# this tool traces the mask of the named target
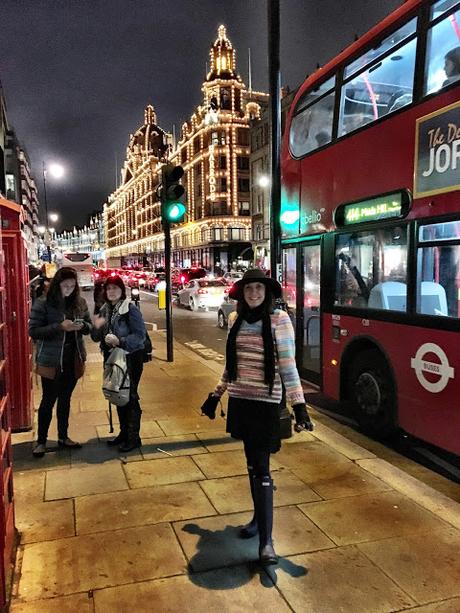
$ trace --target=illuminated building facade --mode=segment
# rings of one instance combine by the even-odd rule
[[[152,263],[160,264],[163,257],[164,245],[160,214],[160,205],[156,192],[159,180],[159,168],[165,160],[165,156],[170,147],[170,135],[166,134],[156,123],[156,114],[152,105],[148,105],[144,113],[144,123],[130,138],[125,162],[121,171],[121,184],[109,197],[103,208],[103,220],[106,244],[106,258],[108,266],[119,266],[125,264],[141,263],[146,264],[147,258]]]
[[[103,219],[103,214],[101,212],[91,216],[88,221],[88,224],[80,228],[75,227],[70,231],[65,231],[56,235],[55,239],[57,244],[57,259],[59,260],[59,253],[72,252],[91,253],[93,257],[93,261],[96,263],[101,260],[105,260],[105,239]]]
[[[159,265],[164,263],[164,238],[161,227],[160,205],[155,192],[159,180],[158,171],[166,156],[174,163],[183,166],[185,172],[182,182],[186,190],[187,213],[183,223],[172,226],[171,232],[173,265],[181,267],[200,265],[216,272],[238,266],[243,267],[252,262],[249,161],[250,147],[249,130],[250,122],[260,118],[261,105],[267,104],[268,95],[247,88],[236,71],[236,54],[223,26],[219,26],[217,38],[210,51],[210,68],[202,87],[202,104],[196,108],[190,120],[183,125],[176,148],[171,152],[171,137],[156,125],[156,118],[152,107],[146,108],[144,125],[131,137],[123,170],[121,186],[111,195],[104,207],[104,224],[106,228],[106,256],[109,267],[126,263]]]
[[[227,37],[225,27],[221,25],[218,29],[218,36],[210,51],[210,69],[202,88],[203,97],[202,104],[196,108],[190,120],[182,126],[179,142],[173,156],[173,161],[183,166],[185,173],[183,181],[187,196],[187,211],[188,217],[184,223],[172,230],[173,261],[178,266],[201,265],[216,272],[238,266],[245,267],[252,261],[250,200],[249,159],[250,148],[249,131],[250,121],[260,117],[260,107],[269,99],[267,94],[248,90],[236,71],[236,53]]]

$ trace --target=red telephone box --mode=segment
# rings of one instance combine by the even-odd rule
[[[30,293],[26,243],[21,230],[22,221],[21,206],[17,204],[0,198],[0,211],[2,223],[2,240],[5,263],[6,311],[7,334],[9,350],[14,353],[14,360],[10,360],[10,387],[8,391],[10,396],[11,418],[11,431],[31,430],[33,424],[32,383],[32,344],[28,334],[28,321],[30,310]]]
[[[0,608],[3,610],[7,602],[11,574],[13,570],[15,553],[15,535],[12,456],[11,441],[11,423],[10,414],[12,385],[11,372],[11,364],[15,363],[16,352],[9,338],[9,325],[11,310],[8,305],[8,293],[6,285],[6,260],[2,242],[2,228],[9,225],[8,220],[8,215],[4,218],[4,212],[11,211],[18,217],[20,212],[18,205],[0,199],[0,341]]]

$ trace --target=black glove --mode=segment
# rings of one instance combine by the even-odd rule
[[[305,403],[300,403],[293,406],[295,416],[296,424],[294,428],[297,433],[304,430],[308,431],[312,431],[315,427],[311,421],[307,411]]]
[[[215,419],[216,409],[220,399],[217,395],[216,397],[212,392],[209,393],[207,398],[201,407],[202,415],[206,415],[208,417],[212,420]]]

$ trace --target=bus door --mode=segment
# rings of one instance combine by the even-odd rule
[[[296,333],[296,356],[301,376],[314,384],[320,384],[321,369],[320,365],[321,353],[320,282],[320,242],[316,239],[304,243],[283,248],[282,259],[283,280],[282,278],[283,298],[285,303]]]
[[[320,278],[321,262],[320,258],[321,250],[320,242],[317,240],[299,245],[300,251],[300,267],[301,273],[299,280],[301,285],[298,303],[299,315],[298,329],[301,335],[300,371],[303,377],[314,383],[319,384],[321,375],[321,327],[320,304]]]

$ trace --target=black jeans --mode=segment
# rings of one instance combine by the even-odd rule
[[[78,380],[75,377],[75,352],[64,352],[63,367],[63,371],[58,370],[55,379],[41,378],[43,394],[38,411],[38,433],[37,442],[40,444],[46,444],[48,434],[48,430],[51,422],[53,407],[57,399],[57,412],[58,438],[64,441],[68,436],[68,427],[71,396]]]

